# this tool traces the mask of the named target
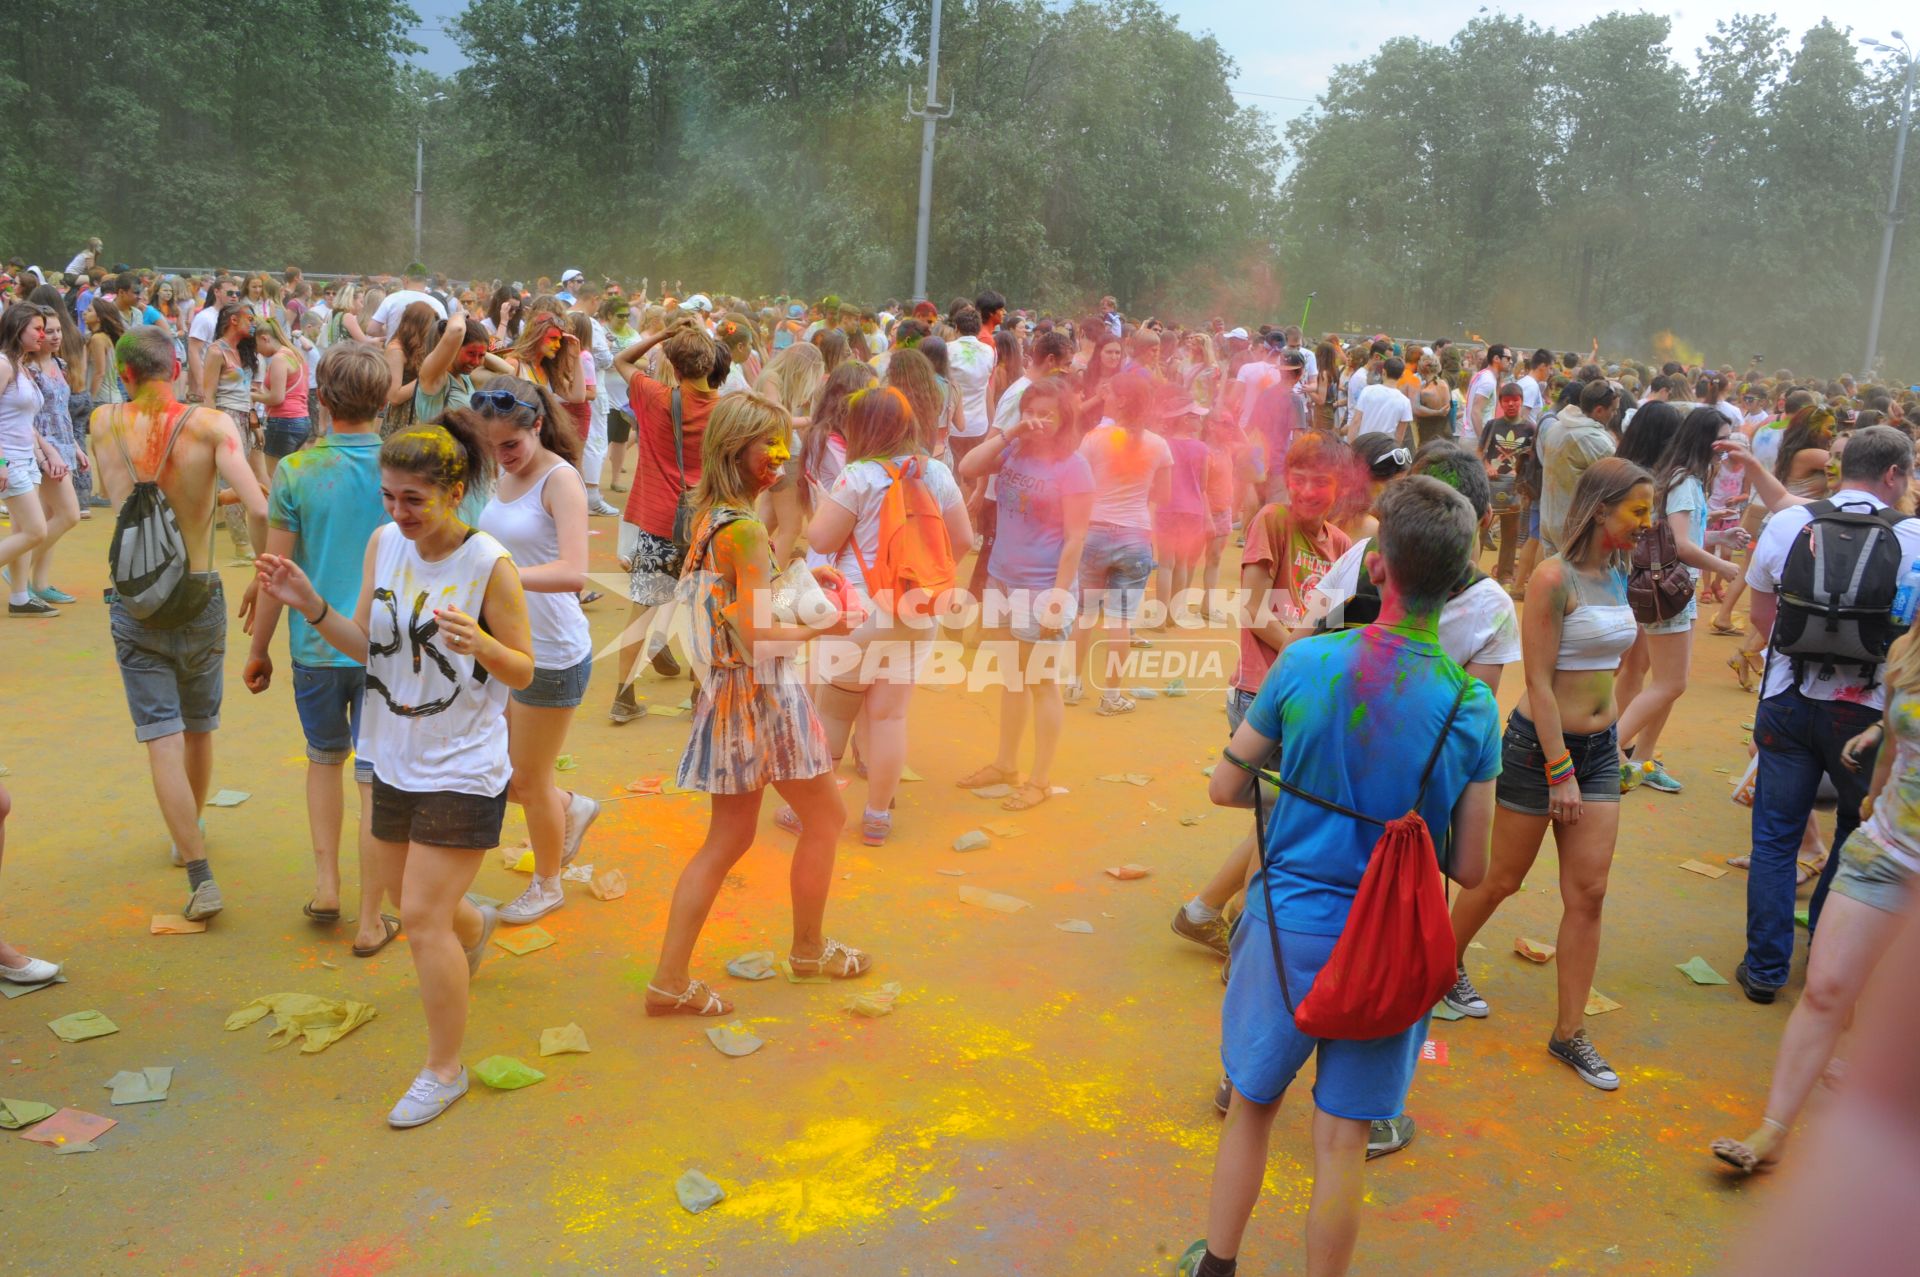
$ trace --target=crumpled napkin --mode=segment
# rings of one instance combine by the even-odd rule
[[[268,1039],[282,1038],[280,1045],[297,1037],[305,1038],[300,1053],[317,1053],[379,1014],[371,1005],[349,1000],[325,998],[305,993],[277,993],[257,998],[230,1015],[225,1022],[225,1029],[232,1031],[248,1027],[271,1012],[277,1017]]]

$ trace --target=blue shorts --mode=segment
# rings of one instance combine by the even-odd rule
[[[183,732],[210,733],[219,727],[227,627],[222,586],[218,574],[204,574],[210,597],[199,615],[174,628],[155,628],[130,614],[123,603],[115,600],[110,609],[111,636],[137,741],[144,743]]]
[[[512,700],[524,705],[546,708],[575,708],[583,702],[588,686],[594,657],[590,654],[573,666],[561,669],[535,668],[532,682],[525,688],[511,691]]]
[[[300,449],[305,442],[310,431],[310,418],[280,418],[268,417],[265,422],[264,451],[269,457],[283,458]]]
[[[366,670],[359,666],[335,666],[309,667],[293,663],[293,684],[296,709],[306,738],[307,756],[311,762],[326,765],[343,765],[356,747],[366,685]],[[370,759],[355,757],[355,780],[364,783],[372,781],[373,771]]]
[[[1354,1120],[1386,1120],[1401,1114],[1427,1033],[1428,1017],[1392,1037],[1360,1041],[1315,1039],[1299,1031],[1288,1011],[1273,962],[1267,921],[1249,909],[1232,940],[1230,977],[1222,1013],[1222,1064],[1235,1089],[1255,1103],[1271,1103],[1281,1098],[1309,1057],[1318,1054],[1313,1093],[1315,1107],[1331,1116]],[[1279,937],[1295,1005],[1305,998],[1338,937],[1282,931]]]
[[[1154,565],[1150,530],[1095,523],[1088,530],[1080,564],[1081,614],[1117,622],[1130,622],[1138,616]]]

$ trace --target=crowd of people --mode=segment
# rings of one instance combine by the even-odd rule
[[[1585,1026],[1624,795],[1685,792],[1659,745],[1687,686],[1701,611],[1758,704],[1748,778],[1746,998],[1770,1004],[1789,981],[1797,891],[1811,880],[1809,965],[1755,1129],[1710,1149],[1738,1174],[1772,1167],[1905,912],[1920,863],[1920,536],[1913,463],[1917,389],[1748,369],[1484,345],[1127,318],[1110,297],[1070,317],[1016,309],[992,289],[945,304],[732,297],[588,278],[456,284],[415,264],[397,279],[218,273],[191,279],[99,265],[97,242],[56,275],[14,261],[0,281],[0,430],[10,616],[53,622],[76,600],[56,585],[59,540],[94,509],[116,510],[110,626],[129,709],[195,921],[224,909],[199,817],[211,779],[229,614],[214,546],[221,525],[256,574],[237,603],[250,693],[270,688],[283,612],[315,865],[307,918],[340,922],[347,764],[359,793],[354,956],[408,940],[429,1034],[422,1068],[387,1116],[396,1128],[428,1123],[464,1094],[468,988],[496,926],[529,924],[566,904],[561,884],[600,808],[555,783],[555,763],[593,680],[589,521],[617,518],[627,616],[601,689],[616,725],[647,714],[634,683],[641,664],[697,685],[676,785],[712,796],[709,832],[681,872],[643,1004],[647,1016],[730,1016],[734,1005],[695,973],[699,934],[774,789],[774,824],[793,836],[791,970],[853,981],[885,961],[826,933],[836,843],[851,820],[833,776],[851,749],[867,846],[893,839],[913,695],[949,652],[993,652],[999,731],[957,783],[1025,811],[1049,802],[1069,706],[1108,716],[1142,712],[1126,681],[1128,654],[1191,631],[1229,631],[1238,645],[1211,799],[1258,817],[1171,925],[1223,959],[1221,1138],[1206,1237],[1182,1263],[1200,1277],[1233,1273],[1283,1095],[1317,1053],[1308,1272],[1346,1272],[1358,1237],[1364,1163],[1415,1138],[1407,1104],[1430,1010],[1491,1016],[1465,967],[1468,947],[1533,866],[1550,829],[1559,863],[1558,1004],[1544,1047],[1593,1088],[1622,1085]],[[535,867],[525,893],[496,909],[466,895],[511,803],[523,808]],[[60,969],[0,942],[0,979],[43,983]],[[1384,906],[1386,874],[1404,875],[1413,913]],[[1495,698],[1511,665],[1522,690],[1503,726]],[[1836,801],[1830,837],[1814,813],[1823,786]]]

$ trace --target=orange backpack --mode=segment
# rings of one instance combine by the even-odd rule
[[[957,582],[957,569],[943,513],[923,477],[922,459],[913,457],[901,464],[875,459],[892,481],[881,506],[875,558],[870,565],[860,554],[857,533],[852,539],[854,553],[876,605],[898,618],[928,618],[936,614]]]

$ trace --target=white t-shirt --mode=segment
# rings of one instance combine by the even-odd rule
[[[859,559],[872,563],[877,553],[881,510],[892,482],[884,468],[875,460],[862,460],[848,463],[834,482],[828,498],[855,515],[855,528],[849,544],[841,549],[835,565],[844,576],[865,590],[865,578]],[[950,468],[940,460],[921,457],[922,477],[939,507],[951,521],[965,505],[964,498]],[[905,453],[890,459],[897,465],[910,459]],[[857,543],[859,556],[853,552]]]
[[[1135,434],[1107,420],[1086,435],[1077,451],[1089,462],[1095,484],[1091,522],[1144,530],[1153,527],[1148,500],[1157,474],[1172,467],[1172,452],[1165,438],[1144,429]]]
[[[1747,586],[1757,593],[1777,594],[1788,554],[1798,536],[1812,519],[1807,505],[1793,505],[1778,511],[1767,521],[1753,547],[1746,577]],[[1878,671],[1873,684],[1864,683],[1855,667],[1844,666],[1824,677],[1819,660],[1805,660],[1799,687],[1803,695],[1815,700],[1856,702],[1878,710],[1884,708],[1884,687]],[[1774,651],[1770,644],[1765,675],[1760,694],[1762,700],[1785,691],[1791,682],[1791,658]],[[1916,559],[1920,559],[1920,520],[1909,518],[1899,524],[1895,532],[1900,546],[1899,580],[1904,580]],[[1827,499],[1842,508],[1878,510],[1886,504],[1876,496],[1857,489],[1845,488]]]
[[[1403,423],[1409,423],[1414,419],[1411,401],[1398,386],[1383,383],[1366,387],[1356,400],[1348,428],[1350,441],[1369,433],[1396,433]]]
[[[1280,368],[1275,364],[1256,359],[1250,360],[1239,369],[1235,376],[1243,391],[1239,420],[1239,424],[1243,430],[1248,428],[1251,414],[1258,399],[1268,389],[1279,384],[1281,377]]]
[[[992,426],[1004,436],[1010,437],[1018,424],[1020,416],[1020,406],[1026,391],[1032,384],[1032,379],[1024,374],[1008,386],[1001,396],[996,406]],[[997,500],[997,475],[989,475],[985,495],[988,500]]]
[[[424,302],[433,308],[439,318],[446,318],[445,306],[426,292],[411,290],[399,290],[388,295],[374,314],[370,322],[381,327],[383,333],[391,337],[401,316],[408,306],[416,302]]]
[[[1751,450],[1767,472],[1772,473],[1777,465],[1779,450],[1785,434],[1785,422],[1778,428],[1769,428],[1765,423],[1755,430],[1750,441]],[[1765,509],[1767,505],[1756,488],[1749,504]]]
[[[960,395],[963,420],[959,428],[952,431],[952,438],[975,439],[985,434],[990,424],[991,406],[988,402],[988,392],[995,361],[995,347],[976,336],[962,335],[949,344],[949,381]]]
[[[1475,663],[1500,666],[1521,662],[1522,654],[1516,611],[1512,598],[1493,578],[1483,578],[1444,605],[1440,614],[1438,641],[1443,651],[1462,667]],[[1354,596],[1370,539],[1361,539],[1336,561],[1308,594],[1308,616],[1311,622],[1333,613]]]
[[[206,343],[212,342],[216,336],[216,328],[219,306],[211,305],[203,305],[194,314],[189,326],[189,338]]]
[[[1352,408],[1369,384],[1369,373],[1367,367],[1363,365],[1346,381],[1347,401],[1350,413]]]
[[[1713,406],[1729,423],[1734,429],[1739,430],[1743,424],[1743,417],[1737,405],[1725,399],[1715,401]]]
[[[65,268],[65,273],[69,275],[78,274],[90,268],[92,264],[93,254],[90,250],[83,250],[71,259]]]
[[[1544,410],[1545,404],[1540,382],[1530,374],[1518,379],[1524,408],[1537,420],[1539,414]]]
[[[1480,428],[1495,409],[1499,380],[1491,368],[1483,368],[1470,380],[1467,397],[1473,432],[1477,435]]]

